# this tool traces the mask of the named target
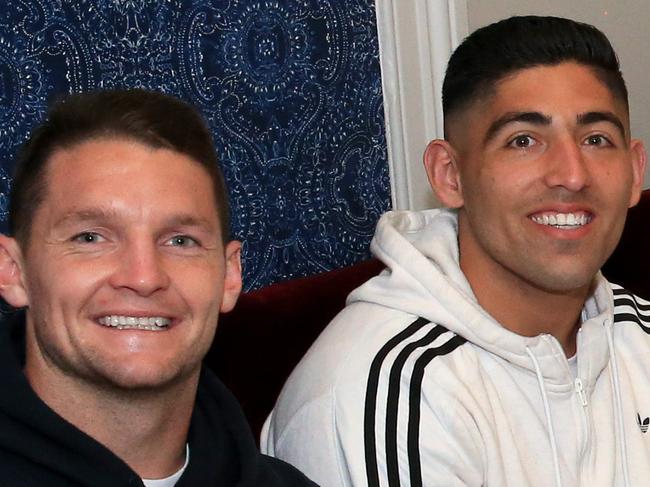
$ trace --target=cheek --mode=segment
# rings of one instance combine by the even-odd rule
[[[215,309],[218,310],[223,290],[224,272],[222,268],[210,263],[202,263],[204,264],[189,266],[181,266],[170,269],[170,273],[172,285],[175,289],[196,313],[213,313]]]
[[[594,181],[592,185],[594,194],[603,199],[603,204],[612,207],[621,205],[625,211],[633,197],[633,189],[634,177],[631,168],[622,164],[620,170],[610,167],[602,171],[598,175],[594,176]]]
[[[68,286],[57,286],[53,284],[57,281],[57,272],[49,267],[46,262],[36,261],[32,260],[25,272],[25,284],[29,303],[29,307],[32,312],[38,312],[39,309],[52,308],[52,302],[56,300],[57,293],[65,292]]]
[[[464,206],[467,212],[476,218],[487,217],[492,218],[502,213],[508,201],[512,201],[512,189],[504,187],[503,182],[493,175],[486,175],[484,180],[473,180],[469,186],[465,186],[463,190],[464,202]]]
[[[38,268],[38,272],[30,276],[28,285],[31,302],[41,307],[46,306],[53,312],[71,310],[76,311],[93,296],[105,280],[105,274],[99,266],[85,264],[80,266],[60,258],[56,264],[44,263]]]

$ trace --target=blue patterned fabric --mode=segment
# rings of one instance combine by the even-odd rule
[[[344,266],[368,257],[368,244],[379,215],[390,207],[390,195],[375,14],[373,0],[10,0],[0,10],[0,219],[5,223],[13,157],[33,126],[41,120],[52,95],[96,88],[143,87],[175,95],[200,107],[213,131],[218,152],[231,192],[234,235],[244,242],[245,288],[252,289],[275,281]]]

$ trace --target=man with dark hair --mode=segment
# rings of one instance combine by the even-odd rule
[[[232,309],[241,289],[240,243],[229,239],[227,194],[208,129],[196,109],[167,95],[139,90],[76,94],[56,103],[20,153],[10,206],[11,237],[0,235],[0,295],[18,311],[8,317],[0,330],[0,470],[3,485],[12,486],[236,486],[314,486],[293,467],[259,453],[238,404],[216,377],[200,365],[214,337],[219,313]]]
[[[263,433],[263,450],[294,463],[323,486],[577,486],[646,485],[650,476],[650,446],[637,422],[648,415],[650,368],[650,304],[605,280],[599,270],[619,241],[628,208],[639,200],[646,160],[643,144],[630,136],[627,94],[614,51],[605,36],[594,27],[565,19],[546,17],[513,17],[479,29],[467,38],[450,58],[443,89],[446,140],[432,140],[424,154],[425,166],[433,190],[447,209],[389,212],[379,222],[371,249],[388,268],[349,295],[347,308],[330,324],[289,380]]]

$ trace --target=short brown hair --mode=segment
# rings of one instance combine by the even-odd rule
[[[164,148],[186,155],[200,164],[207,170],[213,182],[217,210],[224,242],[230,240],[230,219],[227,189],[217,159],[212,137],[207,125],[197,109],[178,99],[161,93],[137,89],[122,90],[105,90],[69,95],[57,100],[51,105],[45,121],[33,131],[30,138],[24,145],[18,155],[9,206],[9,231],[25,247],[29,240],[33,215],[44,200],[46,191],[45,170],[48,162],[54,151],[71,147],[89,140],[100,138],[123,138],[136,141],[152,148]]]

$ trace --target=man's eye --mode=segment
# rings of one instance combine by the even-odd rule
[[[83,243],[88,244],[101,242],[105,240],[101,235],[95,232],[83,232],[74,236],[72,239],[73,242]]]
[[[199,245],[198,241],[190,236],[184,235],[177,235],[168,240],[168,245],[178,247],[194,247]]]
[[[604,136],[599,134],[595,134],[587,137],[586,142],[587,145],[604,147],[612,145],[610,141]]]
[[[527,148],[531,147],[537,143],[534,138],[528,135],[519,135],[512,139],[508,144],[510,147],[517,148]]]

